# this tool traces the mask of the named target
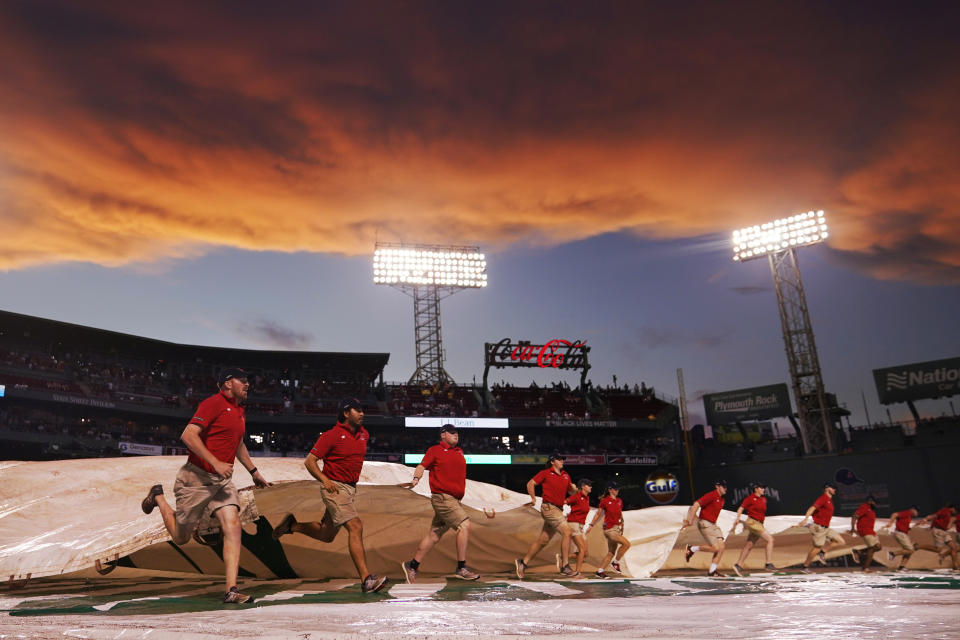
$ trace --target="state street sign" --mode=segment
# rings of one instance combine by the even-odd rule
[[[707,424],[714,426],[731,424],[741,420],[753,420],[789,416],[793,414],[786,384],[780,384],[741,389],[704,395],[703,399]]]
[[[884,404],[904,402],[922,399],[930,399],[951,396],[960,392],[960,357],[940,360],[908,364],[872,370],[880,402]]]

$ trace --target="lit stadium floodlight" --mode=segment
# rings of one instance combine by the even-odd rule
[[[375,284],[392,286],[413,297],[417,368],[408,383],[434,384],[453,381],[444,369],[440,319],[440,299],[464,289],[483,288],[487,286],[486,257],[476,246],[412,245],[377,242],[373,259],[373,280]]]
[[[734,253],[733,260],[740,262],[764,257],[768,258],[776,292],[785,346],[800,423],[796,425],[806,453],[832,452],[834,448],[832,418],[827,408],[821,370],[796,254],[797,248],[823,242],[829,236],[824,211],[810,211],[759,225],[750,226],[733,232],[732,239]]]
[[[828,236],[828,231],[823,210],[818,211],[810,211],[759,225],[744,228],[733,232],[732,236],[734,253],[733,261],[741,261],[758,258],[794,247],[806,246],[823,242]]]
[[[476,251],[450,250],[435,250],[431,248],[404,248],[382,247],[378,245],[374,255],[374,284],[387,284],[430,285],[469,288],[487,287],[486,261],[485,255]]]

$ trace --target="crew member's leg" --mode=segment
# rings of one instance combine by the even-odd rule
[[[227,592],[232,587],[237,586],[238,573],[242,533],[239,515],[239,509],[231,505],[216,509],[215,514],[220,523],[223,540],[223,547],[222,551],[225,569],[226,586]]]

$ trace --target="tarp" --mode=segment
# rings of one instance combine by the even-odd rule
[[[222,574],[223,568],[218,546],[202,546],[192,541],[179,547],[172,544],[157,510],[145,516],[139,505],[151,484],[162,483],[171,502],[173,480],[184,459],[181,455],[40,462],[0,462],[0,578],[14,580],[90,570],[98,561],[139,569]],[[289,512],[300,521],[319,520],[324,513],[319,483],[309,476],[300,459],[256,458],[258,467],[273,487],[241,490],[244,531],[240,574],[262,578],[307,577],[356,577],[348,552],[346,531],[328,545],[300,534],[285,535],[278,544],[270,531]],[[367,461],[364,465],[357,496],[369,568],[376,573],[399,575],[401,562],[411,557],[432,518],[427,477],[413,490],[397,486],[410,480],[413,470],[405,465]],[[468,480],[464,504],[472,521],[468,564],[483,573],[512,571],[515,558],[523,555],[541,529],[538,507],[528,507],[529,496],[492,485]],[[701,552],[686,564],[682,546],[702,542],[695,528],[679,530],[687,506],[662,506],[624,512],[625,535],[632,545],[624,558],[627,575],[643,578],[663,569],[707,568],[711,555]],[[794,526],[802,516],[769,517],[766,528],[776,536],[775,564],[783,566],[800,563],[810,547],[810,532]],[[447,533],[421,566],[424,573],[451,573],[455,565],[455,534]],[[592,570],[606,552],[606,541],[599,526],[588,534],[588,568]],[[554,556],[559,550],[559,536],[531,563],[531,571],[555,572]],[[746,536],[741,531],[730,539],[720,567],[733,564]],[[911,568],[939,567],[935,553],[917,552],[909,564]],[[242,488],[250,484],[249,475],[237,465],[234,483]],[[718,522],[725,533],[731,527],[735,513],[723,511]],[[746,566],[763,566],[763,551],[757,547]],[[849,519],[835,518],[832,527],[839,531],[849,530]],[[917,528],[912,535],[929,544],[930,531]],[[896,547],[891,537],[882,534],[881,543],[890,548]],[[214,519],[200,529],[215,529]]]

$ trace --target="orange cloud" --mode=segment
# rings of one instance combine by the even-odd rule
[[[114,266],[199,254],[219,246],[258,250],[368,253],[375,239],[478,244],[490,249],[520,244],[557,244],[617,230],[661,237],[682,237],[720,231],[809,208],[830,210],[836,258],[879,277],[938,283],[960,283],[960,243],[954,238],[960,201],[954,69],[932,46],[889,53],[889,30],[936,45],[936,22],[912,24],[877,19],[852,40],[831,9],[802,7],[744,18],[708,6],[709,16],[685,17],[662,7],[573,7],[544,16],[532,7],[493,6],[481,16],[465,7],[389,6],[374,16],[358,8],[301,6],[298,15],[263,14],[249,6],[222,16],[209,7],[158,15],[125,5],[107,10],[10,4],[0,9],[0,74],[11,79],[0,97],[0,193],[5,231],[0,237],[0,270],[78,260]],[[889,59],[908,58],[901,69],[889,67]],[[818,47],[802,35],[818,29]]]

